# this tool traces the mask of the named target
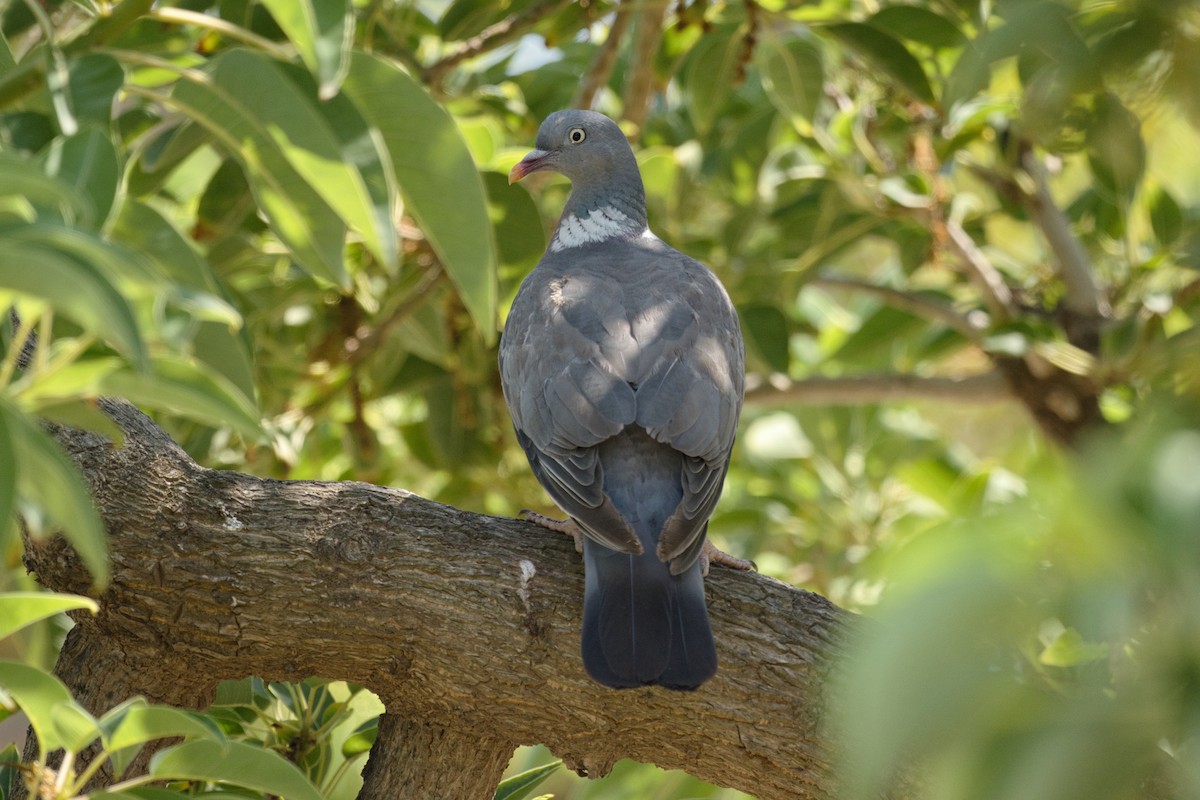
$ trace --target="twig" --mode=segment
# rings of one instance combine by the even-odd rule
[[[282,60],[290,60],[293,53],[286,48],[247,29],[211,15],[173,7],[159,7],[151,10],[148,16],[153,19],[170,24],[191,26],[203,28],[223,34],[229,38],[249,44]]]
[[[1077,238],[1071,233],[1068,220],[1050,194],[1045,167],[1032,150],[1025,154],[1022,165],[1032,178],[1035,188],[1034,193],[1024,196],[1026,208],[1044,235],[1057,260],[1059,274],[1065,286],[1063,305],[1066,310],[1079,318],[1095,320],[1109,315],[1110,309],[1098,286],[1089,260]]]
[[[357,333],[344,342],[342,355],[343,363],[356,364],[376,350],[391,330],[401,323],[423,304],[432,291],[438,286],[445,274],[439,266],[433,266],[421,277],[420,281],[405,300],[384,320],[361,335]]]
[[[1011,291],[999,273],[963,228],[959,221],[953,218],[946,221],[945,226],[949,241],[954,249],[960,256],[969,275],[980,291],[984,300],[996,322],[1002,322],[1012,319],[1015,315],[1014,303]]]
[[[745,397],[748,404],[763,406],[793,405],[862,405],[915,400],[949,401],[959,403],[987,403],[1005,400],[1011,396],[1000,372],[992,371],[980,374],[954,377],[934,376],[929,377],[907,374],[870,375],[832,378],[815,377],[794,381],[781,376],[768,377],[750,376]]]
[[[632,0],[626,0],[620,4],[605,41],[598,51],[586,75],[572,104],[574,108],[589,109],[593,107],[596,95],[608,81],[616,61],[625,32],[632,17]]]
[[[520,13],[511,15],[485,29],[475,36],[463,42],[451,52],[425,69],[422,74],[425,82],[430,84],[438,82],[445,73],[462,62],[521,36],[543,18],[568,5],[570,0],[544,0],[533,4]]]
[[[662,36],[666,6],[661,0],[649,0],[642,6],[636,27],[629,75],[626,82],[624,101],[624,118],[640,129],[647,115],[655,84],[654,62]]]
[[[885,286],[852,279],[836,277],[818,277],[810,282],[810,285],[832,288],[838,288],[877,295],[888,305],[932,321],[939,322],[956,330],[972,341],[977,341],[983,326],[945,304],[911,293]]]

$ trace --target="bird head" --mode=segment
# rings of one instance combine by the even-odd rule
[[[598,112],[571,109],[555,112],[545,119],[538,130],[536,149],[528,153],[509,173],[509,184],[519,181],[530,173],[547,170],[560,173],[577,185],[610,178],[617,173],[632,166],[636,173],[636,165],[629,142],[615,122]]]

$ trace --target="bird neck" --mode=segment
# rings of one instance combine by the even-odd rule
[[[603,188],[586,185],[575,186],[563,212],[551,243],[551,250],[558,252],[575,247],[617,239],[634,239],[648,232],[644,190],[639,177],[634,176],[633,180],[616,183],[606,183]]]

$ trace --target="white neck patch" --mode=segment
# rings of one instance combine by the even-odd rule
[[[560,221],[550,245],[552,252],[560,252],[566,249],[626,236],[636,233],[626,214],[611,206],[591,210],[586,217],[580,217],[575,214],[571,214]]]

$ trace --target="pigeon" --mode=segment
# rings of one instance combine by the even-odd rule
[[[561,523],[531,513],[527,518],[575,534],[584,557],[585,587],[581,652],[586,671],[596,682],[615,689],[653,685],[693,691],[716,673],[717,658],[705,601],[703,577],[710,559],[741,568],[752,566],[706,544],[707,524],[720,495],[734,442],[744,391],[744,347],[736,312],[724,287],[708,267],[668,246],[648,228],[644,188],[632,147],[617,124],[597,111],[563,110],[548,116],[538,130],[536,147],[511,169],[510,184],[536,171],[555,171],[569,178],[573,189],[546,251],[515,296],[499,346],[499,367],[504,395],[518,439],[540,484],[570,519]]]

